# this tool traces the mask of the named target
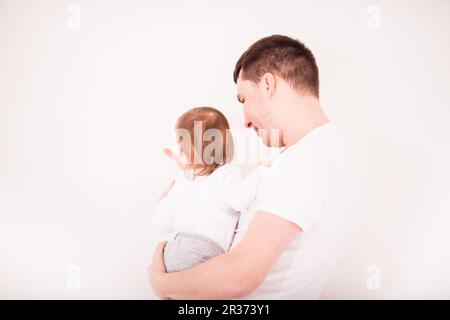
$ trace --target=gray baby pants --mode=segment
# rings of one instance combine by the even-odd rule
[[[167,272],[173,272],[188,269],[207,260],[225,252],[223,248],[214,241],[205,236],[197,234],[185,232],[179,232],[175,237],[175,238],[168,241],[164,249],[164,260]]]

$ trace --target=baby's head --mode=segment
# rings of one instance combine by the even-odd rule
[[[228,121],[224,115],[217,109],[210,107],[198,107],[189,110],[180,116],[175,125],[177,141],[180,148],[180,153],[187,161],[186,169],[193,169],[194,176],[205,176],[210,174],[219,167],[226,163],[230,163],[233,157],[234,149],[233,139],[231,135]]]

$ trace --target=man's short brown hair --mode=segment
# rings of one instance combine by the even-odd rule
[[[268,72],[277,75],[286,81],[295,89],[312,94],[319,98],[319,74],[315,59],[311,51],[304,44],[297,40],[283,35],[273,35],[261,39],[250,46],[241,56],[237,62],[235,68],[233,75],[234,81],[236,84],[240,73],[243,79],[258,82],[263,75]]]

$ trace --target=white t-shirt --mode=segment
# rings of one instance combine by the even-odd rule
[[[198,176],[192,180],[192,170],[181,172],[175,179],[175,183],[167,196],[156,205],[153,216],[154,228],[158,228],[159,233],[165,234],[164,238],[171,239],[179,232],[188,232],[206,236],[220,245],[225,251],[229,250],[240,214],[244,210],[255,200],[258,187],[264,172],[269,169],[262,166],[257,167],[246,175],[238,166],[231,164],[225,164],[207,176]]]
[[[254,214],[258,211],[268,212],[295,223],[303,229],[291,242],[279,258],[261,285],[252,294],[242,299],[317,299],[326,283],[328,277],[333,269],[347,232],[348,213],[355,195],[355,180],[353,163],[344,139],[338,129],[330,122],[312,130],[299,141],[282,152],[261,183],[256,200],[241,216],[231,248],[231,251],[243,237]]]

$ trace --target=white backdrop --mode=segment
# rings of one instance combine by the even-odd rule
[[[450,3],[446,1],[222,1],[96,1],[80,0],[10,1],[0,0],[0,298],[116,298],[145,299],[154,297],[147,283],[146,268],[151,259],[155,240],[150,224],[152,207],[159,194],[168,183],[174,166],[163,157],[162,148],[169,143],[174,123],[180,113],[193,106],[211,105],[223,110],[235,129],[243,126],[242,108],[236,99],[232,73],[236,60],[246,48],[261,37],[277,33],[297,37],[313,50],[319,66],[321,81],[321,99],[324,109],[350,140],[358,170],[360,187],[358,228],[353,242],[344,252],[333,275],[323,293],[322,298],[450,298],[450,153],[449,149],[450,91]]]

